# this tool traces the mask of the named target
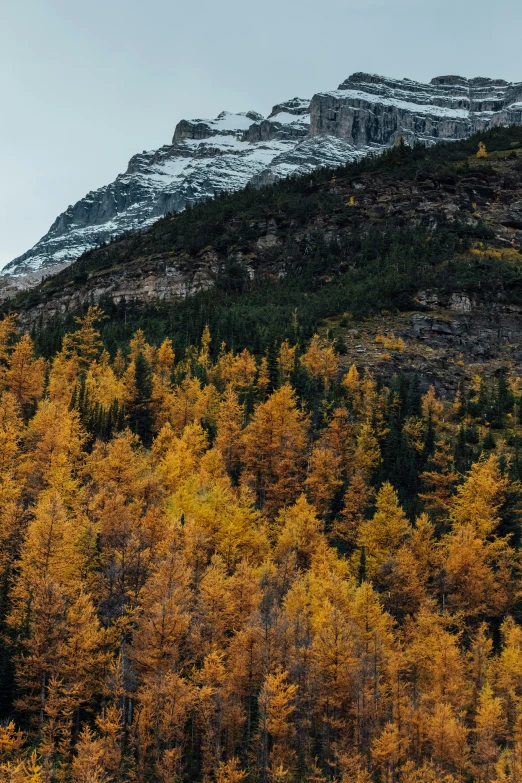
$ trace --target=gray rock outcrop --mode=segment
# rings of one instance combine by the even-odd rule
[[[318,94],[312,98],[310,110],[311,117],[310,134],[333,136],[350,141],[358,148],[392,145],[400,135],[407,141],[420,141],[430,144],[443,140],[458,140],[495,125],[522,124],[522,83],[511,84],[501,80],[479,78],[468,80],[457,76],[435,77],[428,86],[406,79],[400,81],[357,72],[341,84],[337,90]]]

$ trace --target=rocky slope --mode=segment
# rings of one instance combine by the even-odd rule
[[[302,173],[321,166],[336,166],[348,160],[360,157],[363,153],[344,140],[333,138],[317,143],[309,137],[309,101],[296,98],[275,107],[267,119],[254,112],[235,114],[223,112],[214,120],[181,121],[176,127],[171,144],[156,150],[135,155],[130,161],[126,172],[118,176],[114,182],[89,194],[59,216],[46,234],[33,248],[7,265],[3,271],[4,275],[16,276],[48,272],[79,257],[86,251],[124,233],[144,229],[166,213],[181,211],[185,206],[210,198],[219,192],[239,190],[250,182],[274,179],[296,172]]]
[[[222,204],[206,205],[200,213],[161,220],[148,230],[93,251],[48,280],[14,304],[26,324],[63,315],[91,302],[136,302],[175,301],[212,286],[219,272],[231,264],[239,264],[251,280],[262,275],[283,277],[328,241],[340,247],[347,238],[378,231],[401,230],[417,226],[430,230],[440,224],[467,226],[466,231],[480,239],[487,231],[488,247],[513,254],[517,267],[521,266],[522,230],[522,129],[514,134],[508,130],[505,151],[492,152],[485,167],[477,157],[461,151],[463,142],[448,150],[457,154],[456,162],[439,161],[433,171],[439,146],[415,163],[415,153],[407,151],[401,170],[377,160],[359,170],[352,166],[322,177],[317,185],[304,178],[294,183],[295,195],[278,194],[278,189],[258,194],[236,194]],[[445,304],[446,309],[464,310],[459,292]],[[471,140],[465,143],[472,149],[477,144]]]
[[[408,143],[420,141],[428,145],[440,140],[457,140],[494,125],[522,124],[522,83],[511,84],[501,80],[481,79],[467,80],[456,76],[435,78],[428,86],[406,79],[399,81],[358,72],[343,82],[337,90],[314,95],[311,101],[296,98],[275,106],[267,119],[254,112],[235,114],[224,112],[214,120],[183,120],[177,125],[171,144],[154,151],[141,153],[131,159],[127,171],[110,184],[89,194],[59,216],[47,234],[31,249],[7,265],[2,273],[12,276],[46,274],[81,256],[84,252],[121,234],[145,228],[167,212],[181,211],[186,205],[207,199],[220,192],[240,189],[249,183],[263,185],[292,174],[305,173],[320,167],[332,167],[355,160],[392,145],[401,137]]]

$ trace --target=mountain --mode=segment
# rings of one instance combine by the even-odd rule
[[[5,266],[3,275],[28,276],[24,285],[71,262],[87,251],[122,234],[147,228],[166,213],[181,211],[187,206],[226,191],[234,191],[251,184],[258,187],[293,174],[303,174],[322,167],[334,167],[381,151],[401,138],[410,145],[417,141],[430,145],[440,140],[454,141],[491,127],[522,124],[522,84],[482,78],[468,80],[458,76],[436,77],[428,86],[408,79],[398,80],[358,72],[340,84],[337,90],[315,94],[311,100],[295,98],[275,106],[267,119],[255,112],[237,113],[222,112],[215,120],[198,119],[178,122],[170,145],[136,155],[130,160],[127,171],[110,184],[90,193],[59,216],[44,237],[32,248]]]
[[[208,324],[216,351],[223,342],[232,350],[248,349],[262,356],[286,339],[305,344],[315,332],[329,329],[348,347],[347,360],[389,376],[395,372],[414,372],[450,397],[463,374],[486,362],[492,374],[504,363],[522,363],[522,126],[492,129],[452,144],[409,147],[401,143],[378,155],[334,169],[319,169],[309,174],[219,196],[159,220],[148,228],[91,251],[53,276],[1,305],[4,313],[18,312],[20,328],[31,332],[41,355],[51,356],[60,348],[62,336],[76,327],[75,318],[93,304],[100,305],[108,317],[102,324],[104,342],[111,354],[126,346],[136,328],[156,345],[168,336],[178,357],[197,342]],[[368,329],[379,330],[383,321],[413,348],[390,359],[367,340]],[[487,158],[476,157],[479,142],[486,146]]]

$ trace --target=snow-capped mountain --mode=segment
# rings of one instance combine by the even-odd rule
[[[437,77],[428,85],[405,79],[400,81],[357,72],[335,90],[317,94],[310,100],[295,98],[275,106],[267,119],[255,112],[237,113],[222,112],[215,120],[198,119],[178,122],[171,143],[156,150],[135,155],[130,161],[126,172],[110,184],[90,193],[59,216],[44,237],[33,248],[6,265],[2,274],[39,276],[74,260],[86,251],[123,233],[145,228],[167,212],[182,210],[186,205],[209,198],[218,193],[242,188],[248,184],[261,185],[292,174],[305,173],[318,167],[341,165],[394,144],[400,135],[410,144],[417,140],[427,144],[463,138],[493,125],[522,124],[522,84],[488,79],[466,79],[457,76]]]

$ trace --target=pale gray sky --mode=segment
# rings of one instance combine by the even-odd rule
[[[125,168],[130,155],[169,142],[176,122],[181,118],[212,117],[223,109],[239,111],[254,109],[266,114],[274,103],[295,96],[308,97],[318,90],[333,89],[352,72],[362,70],[421,80],[453,72],[467,77],[482,75],[522,82],[522,2],[518,0],[268,0],[83,0],[0,0],[0,266],[29,248],[45,233],[56,216],[90,190],[106,184]]]

